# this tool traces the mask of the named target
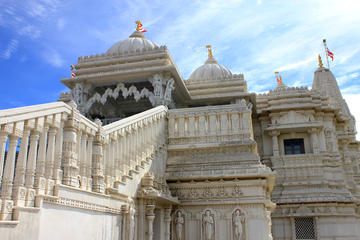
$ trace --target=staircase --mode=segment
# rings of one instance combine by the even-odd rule
[[[167,107],[160,106],[104,126],[103,127],[100,120],[93,122],[81,115],[77,109],[62,102],[51,103],[5,110],[0,111],[0,224],[0,235],[7,236],[12,239],[22,239],[8,234],[15,230],[4,226],[14,226],[21,225],[21,216],[35,215],[31,218],[37,219],[44,203],[77,207],[95,211],[122,214],[126,212],[132,202],[131,197],[136,196],[142,177],[149,171],[164,171],[164,158],[158,156],[164,153],[167,138],[166,123]],[[85,194],[87,201],[83,200]]]

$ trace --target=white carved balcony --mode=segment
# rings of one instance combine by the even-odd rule
[[[245,104],[236,104],[217,106],[202,107],[179,109],[170,110],[168,115],[169,123],[169,148],[184,148],[213,147],[228,144],[248,144],[253,142],[253,137],[251,123],[251,112]]]

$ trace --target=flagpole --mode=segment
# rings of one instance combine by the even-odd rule
[[[323,39],[324,48],[325,50],[325,54],[327,62],[328,68],[330,70],[329,62],[328,57],[328,55],[326,43],[326,39]]]

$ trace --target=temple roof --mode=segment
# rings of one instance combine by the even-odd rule
[[[232,77],[232,74],[230,70],[223,66],[219,64],[218,63],[213,56],[209,56],[209,57],[205,63],[194,71],[191,75],[189,79],[189,80],[193,81],[210,80],[216,80],[216,79],[220,80],[224,79],[228,79]]]
[[[159,47],[157,44],[145,38],[145,36],[139,31],[135,31],[134,33],[129,36],[129,38],[120,41],[116,43],[111,47],[110,47],[106,53],[109,54],[121,54],[125,52],[133,52],[145,50],[152,50],[157,47]]]

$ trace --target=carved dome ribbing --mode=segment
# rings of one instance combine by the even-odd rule
[[[231,71],[217,62],[214,57],[209,57],[205,64],[196,69],[190,76],[189,80],[193,81],[202,80],[207,80],[228,79],[232,77],[232,75]]]
[[[145,38],[145,37],[141,32],[137,31],[136,31],[132,34],[131,34],[129,38],[120,41],[116,43],[111,47],[109,49],[106,53],[109,54],[121,54],[125,52],[134,52],[138,50],[141,51],[145,49],[150,50],[148,49],[153,49],[158,46],[158,45],[151,41]]]

